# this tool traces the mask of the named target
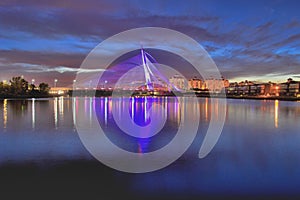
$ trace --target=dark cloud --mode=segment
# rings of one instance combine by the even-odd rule
[[[123,1],[102,1],[90,0],[86,1],[74,0],[64,1],[58,0],[48,1],[44,0],[38,1],[30,0],[26,1],[2,0],[0,4],[0,39],[16,42],[21,41],[28,41],[28,45],[35,45],[30,43],[35,38],[40,38],[52,41],[65,41],[70,37],[77,38],[70,47],[81,53],[71,53],[60,49],[38,50],[29,51],[23,46],[19,49],[12,49],[8,47],[0,47],[0,62],[4,65],[10,66],[17,73],[18,68],[12,64],[21,63],[43,66],[49,68],[66,67],[71,74],[70,68],[78,68],[91,47],[82,44],[82,40],[90,40],[97,44],[107,37],[128,29],[149,26],[155,26],[169,28],[185,33],[195,39],[206,48],[216,62],[222,73],[229,78],[252,76],[261,76],[267,74],[300,74],[300,62],[299,58],[300,32],[299,14],[280,13],[280,8],[267,7],[259,15],[257,8],[253,9],[251,13],[238,13],[232,8],[223,8],[206,10],[198,4],[186,3],[179,3],[175,6],[169,2],[157,2],[147,6],[139,6],[140,2],[130,3]],[[181,6],[186,8],[186,4],[190,4],[185,12],[179,11]]]
[[[299,62],[296,57],[292,56],[284,56],[269,54],[265,54],[258,52],[254,52],[246,54],[247,58],[239,58],[238,56],[227,59],[215,59],[215,61],[222,72],[225,76],[231,79],[235,78],[256,76],[258,77],[262,75],[276,74],[279,76],[283,75],[296,74],[300,74]],[[234,53],[237,55],[239,53]]]
[[[3,64],[24,63],[41,65],[54,66],[58,66],[75,67],[73,68],[79,67],[86,55],[84,54],[73,53],[73,54],[62,53],[50,52],[34,52],[30,51],[10,50],[0,50],[0,58],[1,58],[5,59],[1,61]]]
[[[295,28],[299,28],[300,26],[300,22],[298,20],[294,20],[292,21],[286,25],[286,28],[291,29]]]
[[[81,37],[85,37],[98,36],[104,38],[125,30],[132,28],[148,26],[160,26],[168,28],[172,28],[179,31],[183,31],[194,36],[201,35],[203,40],[208,39],[213,37],[213,34],[209,33],[205,28],[198,26],[202,23],[215,23],[218,18],[214,16],[175,16],[149,15],[145,14],[141,17],[139,11],[135,11],[125,14],[125,16],[111,16],[111,14],[101,12],[106,9],[100,6],[99,9],[86,10],[62,9],[52,9],[40,10],[36,7],[29,7],[22,8],[16,7],[5,9],[0,12],[0,26],[8,30],[28,32],[39,37],[57,37],[65,35],[69,35]]]

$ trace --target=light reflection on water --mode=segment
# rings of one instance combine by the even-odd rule
[[[58,126],[58,99],[56,98],[54,98],[54,119],[55,127],[57,130]]]
[[[0,101],[2,116],[0,127],[0,133],[9,130],[12,134],[21,130],[24,131],[30,129],[33,131],[43,128],[48,129],[72,128],[76,125],[77,114],[84,115],[91,120],[93,111],[100,113],[99,120],[106,126],[113,121],[112,112],[112,105],[116,104],[119,112],[118,115],[121,116],[121,112],[125,112],[127,108],[124,107],[124,98],[114,99],[109,97],[95,98],[82,98],[78,97],[72,98],[68,98],[58,97],[60,98],[46,99],[10,100],[7,99]],[[288,127],[295,126],[294,122],[299,118],[300,111],[299,102],[268,101],[238,100],[229,100],[227,107],[227,114],[226,123],[229,124],[255,124],[258,126],[281,128],[283,129]],[[185,98],[178,98],[178,101],[171,97],[164,97],[160,98],[130,98],[130,115],[137,124],[149,123],[150,118],[146,116],[150,107],[153,106],[153,110],[157,112],[158,105],[153,102],[157,102],[167,108],[159,111],[164,113],[168,116],[169,122],[175,127],[180,124],[180,113],[184,107],[180,108],[180,104],[190,104]],[[212,109],[208,98],[198,100],[200,101],[201,123],[208,123],[210,118],[210,111],[218,113],[217,106]],[[84,113],[78,113],[78,105],[84,101],[85,109]],[[96,101],[100,103],[96,107]],[[192,104],[188,106],[196,106]]]
[[[35,99],[32,99],[32,111],[31,109],[32,115],[32,129],[36,128],[35,127]]]
[[[197,158],[198,152],[210,119],[210,112],[219,112],[210,103],[210,99],[199,98],[200,116],[200,125],[197,138],[191,147],[181,159],[169,167],[156,173],[143,176],[143,184],[138,180],[133,179],[130,184],[133,189],[145,192],[154,191],[167,184],[171,191],[182,190],[194,192],[220,190],[259,191],[266,189],[293,191],[296,186],[300,187],[300,147],[299,143],[300,139],[300,102],[281,101],[239,100],[227,99],[227,113],[225,125],[221,137],[214,149],[206,158],[201,160]],[[172,139],[182,119],[178,113],[182,112],[179,104],[187,104],[193,108],[193,104],[186,98],[179,98],[177,102],[173,97],[165,97],[149,99],[136,98],[130,99],[131,110],[127,110],[137,123],[141,125],[149,123],[147,116],[147,109],[151,104],[157,109],[155,101],[168,109],[156,111],[163,112],[168,116],[165,135],[155,138],[146,138],[134,140],[129,140],[123,137],[116,126],[111,113],[112,106],[116,105],[120,107],[118,115],[121,116],[124,105],[124,99],[100,98],[84,98],[80,97],[70,98],[60,98],[49,99],[7,100],[0,100],[0,151],[0,165],[7,162],[18,162],[29,161],[42,162],[46,159],[53,160],[75,160],[79,159],[94,160],[82,145],[75,130],[76,119],[80,116],[84,116],[91,121],[93,110],[98,114],[99,123],[112,135],[108,135],[115,143],[128,150],[140,153],[151,151],[161,147]],[[79,113],[78,106],[84,104],[84,113]],[[177,183],[172,182],[173,179],[186,181]],[[160,183],[152,185],[156,179],[160,179]]]
[[[6,98],[3,102],[3,129],[6,129],[7,123],[7,100]]]
[[[279,102],[278,100],[275,100],[274,104],[275,106],[274,111],[275,109],[274,114],[275,112],[274,117],[274,123],[276,128],[278,128],[278,116]]]

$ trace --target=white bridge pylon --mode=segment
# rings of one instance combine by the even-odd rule
[[[147,90],[154,90],[154,83],[162,85],[162,86],[165,85],[170,89],[174,89],[178,91],[178,89],[171,83],[169,81],[165,76],[161,74],[159,70],[156,68],[155,64],[158,64],[155,60],[149,53],[145,52],[143,48],[141,48],[141,54],[143,69],[144,69],[145,83]],[[155,63],[148,59],[151,58]]]
[[[150,88],[150,84],[152,83],[150,76],[150,74],[153,75],[153,74],[147,63],[147,62],[146,58],[147,59],[143,48],[141,48],[142,61],[144,70],[145,79],[145,83],[148,90],[152,89],[154,88]]]

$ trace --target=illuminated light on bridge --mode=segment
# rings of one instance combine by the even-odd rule
[[[49,92],[49,94],[54,95],[58,95],[62,96],[68,93],[68,91],[72,90],[72,88],[62,87],[54,87],[56,88],[51,88]]]
[[[107,79],[110,79],[109,74],[102,76],[102,80],[99,81],[99,88],[119,90],[140,91],[154,93],[152,92],[164,91],[169,92],[173,90],[178,92],[178,90],[166,77],[163,72],[166,67],[161,65],[148,53],[143,49],[136,55],[118,63],[109,68],[113,71],[119,71],[119,76],[115,82],[112,79],[110,82],[111,85],[114,85],[114,88],[109,87],[107,84]]]

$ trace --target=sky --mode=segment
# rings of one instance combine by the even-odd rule
[[[144,27],[162,27],[179,31],[196,40],[209,54],[216,64],[223,76],[231,81],[239,81],[243,80],[284,82],[289,77],[300,81],[300,2],[289,0],[262,0],[244,1],[226,0],[167,1],[154,0],[150,1],[80,0],[42,0],[38,1],[30,0],[0,0],[0,81],[9,79],[13,76],[22,75],[28,80],[35,79],[35,83],[48,82],[52,87],[54,79],[58,79],[57,86],[70,86],[81,64],[90,51],[97,45],[109,37],[128,29]]]

